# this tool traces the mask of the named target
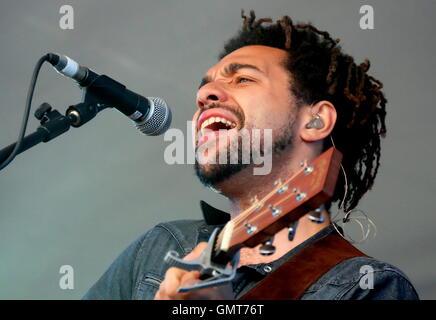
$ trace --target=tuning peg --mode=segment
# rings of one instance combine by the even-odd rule
[[[275,246],[272,244],[274,240],[274,237],[271,237],[271,238],[264,243],[263,243],[259,249],[260,254],[266,256],[268,256],[274,254],[276,250]]]
[[[251,234],[255,232],[257,229],[257,225],[253,225],[251,224],[247,221],[245,221],[244,224],[243,224],[246,229],[247,234]]]
[[[312,171],[313,173],[314,167],[313,165],[307,165],[304,169],[304,174],[307,175],[311,173]]]
[[[314,171],[314,167],[313,165],[309,165],[307,161],[308,160],[304,160],[299,163],[300,167],[304,168],[304,174],[307,175]]]
[[[323,212],[324,208],[324,205],[322,205],[316,209],[313,214],[309,214],[308,217],[310,221],[314,222],[319,224],[324,222]]]
[[[279,187],[278,191],[276,191],[280,194],[283,194],[284,193],[288,190],[288,186],[287,184],[283,184],[281,180],[282,179],[280,179],[276,180],[273,184],[275,187]]]
[[[305,191],[298,190],[298,189],[294,187],[291,191],[296,194],[295,199],[296,201],[300,201],[304,200],[307,194]]]
[[[291,241],[293,241],[296,231],[298,224],[298,219],[296,222],[289,226],[288,240]]]
[[[272,216],[275,217],[279,215],[280,215],[281,211],[282,212],[281,208],[277,207],[274,206],[270,204],[268,207],[271,211]]]

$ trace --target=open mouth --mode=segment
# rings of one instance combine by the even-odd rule
[[[237,128],[238,125],[235,118],[232,114],[225,112],[216,110],[209,112],[207,111],[199,117],[198,122],[198,143],[199,145],[203,143],[212,137],[214,138],[223,133],[226,133],[226,131],[231,130]]]
[[[222,129],[228,130],[236,127],[238,125],[234,122],[221,117],[211,117],[202,122],[200,129],[201,132],[205,129],[207,129],[215,131]]]

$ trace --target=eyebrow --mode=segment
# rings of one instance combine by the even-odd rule
[[[235,63],[231,63],[224,68],[224,73],[227,77],[228,76],[235,74],[238,70],[246,68],[246,69],[250,69],[255,70],[261,73],[265,73],[264,72],[254,65],[248,64]],[[202,79],[198,89],[199,89],[203,86],[212,81],[210,76],[204,76]]]

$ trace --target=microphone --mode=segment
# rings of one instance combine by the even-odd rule
[[[48,61],[54,68],[57,72],[74,80],[82,87],[86,89],[86,98],[94,103],[99,104],[107,105],[115,108],[133,120],[137,128],[144,134],[154,136],[162,134],[168,129],[171,123],[172,117],[171,111],[163,99],[155,97],[144,97],[129,90],[125,86],[105,75],[100,75],[86,67],[78,64],[77,62],[66,56],[53,53],[49,53]]]

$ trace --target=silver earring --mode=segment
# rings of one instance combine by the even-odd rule
[[[324,127],[324,124],[321,117],[317,114],[315,114],[314,116],[313,114],[313,119],[309,122],[306,124],[306,128],[309,129],[315,128],[316,129],[320,129]]]

